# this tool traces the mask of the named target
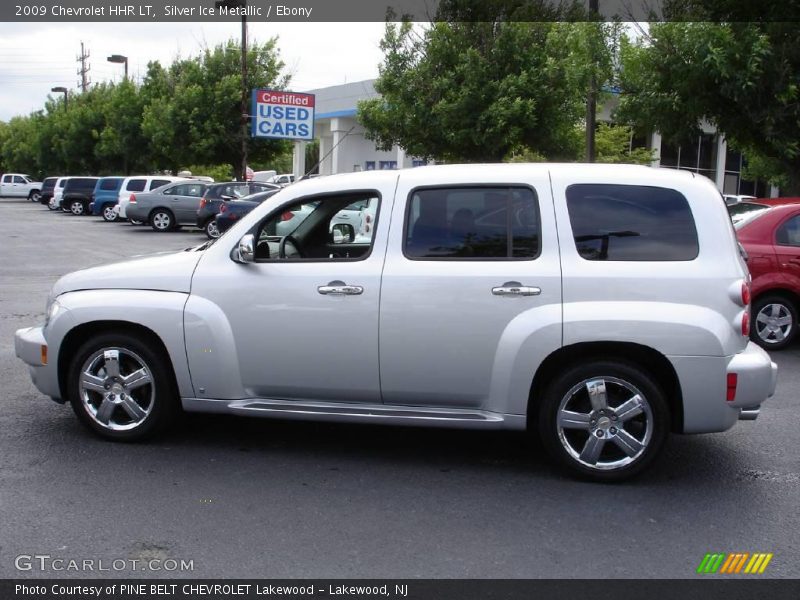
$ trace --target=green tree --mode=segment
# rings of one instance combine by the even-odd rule
[[[381,46],[384,56],[375,85],[380,97],[359,103],[358,118],[367,130],[367,137],[383,150],[399,143],[411,155],[450,161],[499,161],[520,145],[552,157],[574,155],[573,126],[580,119],[583,103],[580,79],[570,72],[569,48],[563,45],[563,32],[556,22],[488,22],[437,22],[420,32],[408,22],[387,24]]]
[[[617,116],[624,121],[657,130],[673,142],[697,134],[701,120],[706,119],[724,134],[730,144],[748,156],[760,175],[772,181],[784,181],[788,191],[800,192],[800,47],[797,43],[797,24],[776,21],[782,5],[778,3],[764,5],[760,22],[744,22],[734,3],[721,1],[704,4],[686,0],[673,4],[674,14],[709,20],[719,19],[723,22],[674,22],[651,24],[648,34],[635,43],[625,44],[622,49],[622,80],[623,94]]]

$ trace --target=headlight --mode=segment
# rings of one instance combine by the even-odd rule
[[[50,301],[46,311],[45,326],[56,316],[61,308],[61,306],[56,299]]]

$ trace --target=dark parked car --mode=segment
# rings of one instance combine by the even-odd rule
[[[789,345],[797,334],[800,305],[800,198],[788,199],[781,198],[753,201],[754,207],[747,211],[746,216],[735,225],[738,237],[748,256],[748,265],[752,278],[752,315],[751,338],[757,343],[768,350],[779,350]]]
[[[216,227],[218,233],[217,237],[226,231],[242,217],[247,214],[264,201],[272,196],[280,190],[279,189],[256,193],[237,200],[232,200],[222,203],[216,216],[215,215]]]
[[[52,198],[54,191],[56,182],[58,179],[58,177],[48,177],[43,180],[42,184],[42,188],[40,193],[39,202],[43,205],[47,206]]]
[[[220,235],[216,225],[215,218],[223,202],[230,200],[239,199],[260,192],[281,190],[281,186],[264,182],[226,182],[212,184],[208,186],[197,211],[196,222],[197,227],[204,230],[209,239],[215,239]]]
[[[85,215],[89,213],[89,206],[91,202],[95,187],[99,178],[97,177],[71,177],[66,183],[60,205],[62,209],[75,215]]]

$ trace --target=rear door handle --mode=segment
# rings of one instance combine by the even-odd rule
[[[318,287],[318,293],[325,295],[361,295],[365,289],[362,286],[348,285],[338,279],[330,282],[326,285]]]
[[[496,296],[508,296],[512,297],[519,296],[535,296],[541,294],[541,289],[538,287],[524,286],[521,283],[514,281],[504,283],[502,286],[492,288],[492,294]]]

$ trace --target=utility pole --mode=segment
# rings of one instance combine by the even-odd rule
[[[242,177],[243,181],[247,181],[248,143],[248,123],[247,86],[247,23],[246,14],[243,14],[241,22],[242,23],[241,44],[241,72],[242,86],[241,109],[241,129],[242,151]],[[246,8],[246,0],[241,1],[242,8]]]
[[[78,84],[84,94],[87,91],[90,84],[88,77],[90,66],[87,61],[90,56],[89,52],[85,50],[83,41],[81,44],[81,54],[76,58],[76,62],[79,62],[81,66],[77,73],[81,78]]]
[[[597,83],[595,70],[597,63],[594,44],[590,44],[590,51],[592,54],[590,62],[592,70],[587,97],[586,108],[586,162],[592,163],[595,162],[595,138],[596,116]],[[598,0],[589,0],[589,9],[593,23],[598,22],[599,13]]]

